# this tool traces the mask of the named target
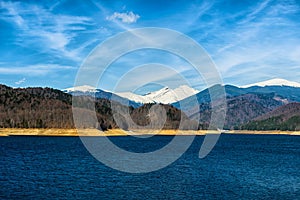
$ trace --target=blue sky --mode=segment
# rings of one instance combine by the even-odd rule
[[[73,86],[77,71],[84,60],[94,48],[106,39],[118,33],[135,28],[152,27],[159,27],[172,29],[183,33],[195,40],[206,50],[215,63],[225,84],[244,85],[273,78],[282,78],[300,83],[300,2],[296,0],[234,1],[227,0],[187,1],[158,1],[154,0],[142,1],[90,1],[62,0],[60,1],[0,1],[0,83],[16,87],[39,86],[46,86],[61,89]],[[112,84],[119,78],[119,73],[123,73],[138,65],[153,62],[169,65],[177,69],[188,68],[188,63],[164,52],[147,50],[143,52],[134,52],[113,64],[106,77],[99,87],[111,91]],[[192,70],[183,70],[183,75],[195,81],[194,87],[201,90],[201,78],[195,77]],[[173,75],[165,82],[170,87],[178,87]]]

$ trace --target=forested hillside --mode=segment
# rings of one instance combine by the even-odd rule
[[[74,128],[72,109],[72,96],[61,91],[49,88],[31,88],[21,89],[19,88],[15,89],[0,84],[0,127],[3,128]],[[93,127],[105,130],[114,128],[118,128],[113,116],[110,99],[95,99],[95,108],[98,120],[98,124],[90,124],[82,122],[82,124],[77,124],[77,127],[85,128],[89,128]],[[128,109],[133,121],[142,126],[145,126],[150,123],[149,118],[149,110],[153,104],[147,104],[135,109],[132,107],[127,107],[119,103],[115,102],[116,105],[123,109]],[[181,117],[181,111],[170,105],[162,105],[167,112],[166,122],[162,128],[167,129],[175,129],[179,128]],[[131,124],[120,124],[124,127],[119,127],[121,128],[127,129],[133,125]],[[85,110],[80,108],[76,108],[78,112],[90,112],[89,110]],[[77,99],[90,98],[92,97],[76,96]]]
[[[209,127],[211,112],[211,107],[210,102],[202,101],[202,103],[190,105],[190,109],[184,113],[173,105],[153,104],[145,104],[139,107],[135,108],[131,106],[127,107],[119,102],[114,102],[114,106],[117,106],[119,110],[128,110],[129,116],[117,114],[111,109],[111,99],[97,98],[95,100],[90,96],[78,95],[73,98],[77,98],[77,102],[84,104],[84,98],[92,99],[91,100],[96,112],[98,123],[90,124],[88,118],[91,111],[84,109],[84,107],[76,106],[76,111],[82,114],[84,120],[76,124],[78,128],[98,128],[104,130],[116,128],[129,129],[136,129],[140,128],[153,129],[159,128],[168,129],[206,129]],[[4,85],[0,85],[0,128],[75,128],[73,119],[72,104],[72,96],[59,90],[48,88],[12,88]],[[230,91],[233,95],[227,95],[227,113],[224,128],[229,129],[270,130],[295,130],[299,129],[300,119],[300,103],[290,103],[286,105],[287,100],[280,96],[274,92],[268,93],[254,93],[238,94],[236,88],[232,87]],[[198,109],[192,109],[199,107],[200,112],[196,112]],[[194,121],[199,117],[200,116],[199,122]]]
[[[231,97],[227,97],[227,109],[225,122],[224,127],[226,129],[240,129],[240,125],[246,123],[275,109],[283,104],[283,102],[274,98],[275,97],[273,93],[269,94],[245,94],[238,96]],[[198,115],[200,115],[200,121],[205,124],[204,129],[208,127],[211,115],[211,108],[210,103],[201,103],[199,107],[200,114],[196,113],[190,114],[190,117],[193,118]]]
[[[289,103],[291,104],[284,105],[262,116],[261,116],[246,124],[241,127],[242,129],[255,130],[281,130],[286,131],[284,130],[299,131],[300,129],[300,103]]]

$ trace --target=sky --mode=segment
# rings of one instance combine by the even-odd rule
[[[50,87],[61,89],[72,87],[76,79],[79,68],[94,49],[103,42],[119,33],[137,28],[156,27],[171,29],[187,35],[201,45],[214,62],[224,83],[240,86],[274,78],[281,78],[300,83],[300,0],[271,0],[257,1],[247,0],[243,1],[235,0],[209,0],[201,1],[169,0],[161,1],[155,0],[133,1],[102,1],[88,0],[84,1],[70,0],[48,1],[0,1],[0,84],[4,84],[14,87],[31,87],[35,86]],[[99,88],[111,91],[121,77],[136,67],[151,63],[159,63],[165,66],[169,66],[190,82],[192,87],[202,90],[204,82],[200,75],[193,71],[192,66],[182,58],[163,51],[152,49],[143,49],[121,57],[110,66],[99,83]],[[158,85],[174,88],[183,83],[177,80],[178,76],[171,73],[157,70],[156,76],[148,65],[149,74],[146,69],[141,74],[128,77],[128,82],[135,83],[134,77],[147,80],[147,76],[161,80]],[[135,86],[131,84],[120,87],[121,91],[139,90],[142,86]]]

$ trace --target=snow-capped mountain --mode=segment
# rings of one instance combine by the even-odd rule
[[[63,92],[70,94],[74,96],[78,96],[87,95],[98,98],[107,99],[111,99],[124,105],[129,105],[134,107],[138,107],[142,104],[137,102],[139,101],[131,101],[130,99],[121,97],[122,96],[115,95],[112,93],[111,92],[100,89],[95,89],[97,88],[88,85],[84,85],[82,86],[78,86],[70,88],[64,89]]]
[[[117,95],[124,98],[128,99],[135,102],[142,103],[154,103],[153,99],[147,97],[142,95],[135,94],[131,92],[119,92],[121,93],[116,93],[116,95]]]
[[[64,89],[63,91],[67,93],[78,92],[85,92],[83,93],[87,92],[94,93],[98,91],[96,88],[88,85],[84,85],[82,86],[78,86]]]
[[[175,89],[171,89],[167,87],[165,87],[159,90],[152,92],[149,93],[145,95],[140,95],[130,92],[122,92],[116,93],[114,94],[122,98],[125,98],[131,101],[144,104],[145,103],[159,103],[168,104],[176,102],[181,100],[198,93],[199,91],[192,88],[186,85],[183,85]],[[112,93],[103,90],[97,89],[91,86],[85,85],[65,89],[62,91],[75,95],[84,95],[87,93],[95,93],[96,97],[105,98],[110,98]]]
[[[242,86],[239,87],[242,88],[246,88],[254,86],[259,86],[263,87],[268,86],[285,86],[296,87],[300,87],[300,83],[286,80],[285,79],[275,78],[276,79],[271,79],[269,80],[256,83]]]
[[[167,104],[173,103],[181,100],[198,93],[199,91],[192,88],[186,85],[183,85],[175,89],[171,89],[167,87],[165,87],[157,91],[151,92],[145,95],[139,95],[129,92],[115,93],[120,96],[136,102],[143,103],[154,103],[152,102]]]

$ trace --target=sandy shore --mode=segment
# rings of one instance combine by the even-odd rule
[[[2,128],[0,131],[0,136],[117,136],[140,135],[171,135],[169,136],[176,135],[198,135],[215,134],[219,132],[213,131],[201,130],[197,131],[191,130],[146,130],[126,131],[119,129],[114,129],[107,131],[103,132],[96,129],[38,129],[20,129],[6,128]],[[228,131],[221,134],[269,134],[290,135],[300,135],[300,131],[259,131],[237,130],[232,131]]]
[[[269,134],[286,135],[300,135],[300,131],[279,131],[275,130],[263,131],[257,131],[241,130],[232,130],[234,131],[229,131],[225,133],[232,134]]]
[[[2,128],[4,129],[0,129],[0,136],[118,136],[141,135],[177,135],[175,134],[182,135],[203,135],[207,134],[207,131],[191,131],[169,130],[146,130],[126,131],[119,129],[114,129],[103,132],[96,129],[41,129],[24,129],[6,128]],[[214,131],[208,131],[211,133],[217,133]]]

